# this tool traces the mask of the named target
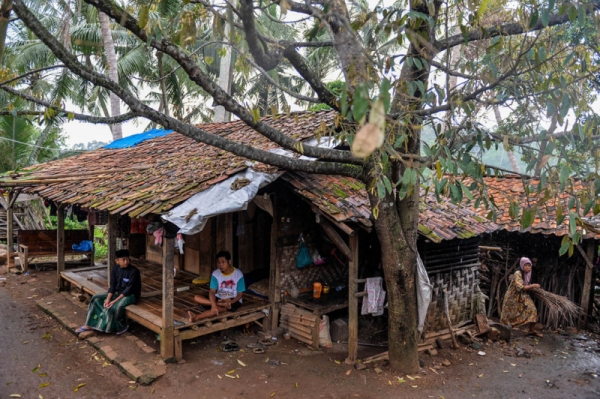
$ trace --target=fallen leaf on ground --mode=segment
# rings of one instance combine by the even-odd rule
[[[225,373],[230,375],[234,373],[235,371],[235,369],[232,370],[227,372],[228,373]]]
[[[503,370],[504,373],[508,373],[510,371],[506,370]]]
[[[42,339],[50,339],[51,337],[51,336],[50,332],[46,332],[42,337]]]
[[[38,396],[39,399],[44,399],[44,398],[40,393]]]
[[[416,388],[419,386],[415,385],[411,385],[412,388]]]
[[[8,397],[13,398],[21,398],[21,395],[19,394],[12,394]]]
[[[41,373],[40,372],[39,377],[46,377],[49,375],[46,373]]]
[[[110,365],[110,363],[109,363],[106,361],[104,362],[102,367],[106,367]]]
[[[30,342],[28,341],[24,341],[23,344],[24,345],[28,344]]]
[[[335,360],[333,361],[337,364],[341,364],[341,361],[337,360]]]
[[[295,384],[295,388],[298,389],[299,389],[299,386],[297,382]]]
[[[35,373],[40,369],[41,365],[39,363],[33,370],[32,368],[32,372]]]
[[[39,387],[42,388],[50,386],[51,383],[50,382],[46,382],[41,384],[40,383]]]
[[[79,384],[75,387],[74,392],[77,392],[78,390],[86,385],[86,383],[81,383]]]
[[[482,378],[483,377],[483,373],[479,375],[478,374],[478,378]]]
[[[402,378],[399,377],[398,379],[398,383],[406,383],[406,381]]]
[[[240,378],[238,374],[237,373],[235,377],[238,379]]]
[[[268,362],[269,360],[268,356],[265,360],[265,362]]]
[[[346,375],[350,375],[351,374],[351,370],[348,370],[346,373]]]
[[[270,396],[272,397],[275,396],[276,392],[277,391],[273,392]]]
[[[216,376],[220,379],[221,379],[223,378],[219,375]]]
[[[231,375],[227,374],[225,374],[225,378],[226,377],[230,378],[235,379],[235,377]]]
[[[429,368],[430,370],[436,374],[438,374],[439,375],[436,370],[430,367]]]
[[[153,394],[155,392],[155,388],[152,388],[150,393]]]
[[[519,374],[518,377],[521,378],[522,378],[523,374]]]
[[[244,367],[248,366],[245,364],[245,363],[238,359],[237,362]]]
[[[516,364],[511,363],[511,366],[516,367]]]

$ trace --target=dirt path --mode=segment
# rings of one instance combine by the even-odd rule
[[[517,338],[510,346],[498,344],[483,347],[486,356],[479,356],[476,351],[464,347],[460,350],[444,349],[435,357],[424,356],[425,366],[420,373],[409,376],[398,376],[383,365],[379,374],[371,366],[368,370],[357,371],[343,363],[346,348],[341,344],[324,351],[312,351],[294,340],[282,341],[261,355],[252,354],[245,348],[246,344],[258,340],[254,334],[243,335],[240,329],[231,334],[245,351],[224,353],[218,350],[222,338],[217,334],[183,344],[186,364],[169,364],[167,374],[148,387],[129,383],[128,378],[112,365],[106,365],[101,357],[94,357],[94,349],[81,342],[33,305],[36,300],[51,294],[54,283],[54,272],[32,272],[32,275],[9,276],[8,284],[0,290],[0,399],[8,398],[12,394],[20,394],[22,398],[113,398],[256,398],[407,398],[569,398],[600,399],[600,380],[591,374],[600,372],[600,356],[596,339],[578,340],[549,333],[539,341],[525,337]],[[159,342],[145,329],[137,326],[133,333],[148,344],[158,349]],[[531,354],[531,358],[514,356],[515,346]],[[87,384],[74,393],[74,388],[83,383]],[[450,366],[439,366],[445,358]],[[128,340],[123,339],[123,345],[132,345]],[[49,386],[39,387],[49,381]]]

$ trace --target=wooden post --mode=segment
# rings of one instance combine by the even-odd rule
[[[6,236],[7,240],[7,271],[8,273],[13,266],[14,268],[14,262],[13,249],[14,245],[13,238],[14,233],[13,230],[13,215],[12,198],[13,194],[12,190],[8,191],[8,195],[6,203],[6,212],[7,234]]]
[[[281,272],[281,267],[277,257],[277,242],[278,228],[277,211],[274,200],[274,196],[271,196],[271,200],[273,204],[273,215],[270,236],[270,263],[269,286],[269,299],[272,305],[270,313],[263,323],[262,331],[269,331],[277,327],[281,302],[280,276]]]
[[[358,352],[358,298],[356,294],[358,290],[358,285],[357,281],[358,275],[359,253],[358,246],[358,232],[354,232],[356,233],[349,237],[349,248],[352,256],[349,262],[348,296],[348,312],[349,316],[348,327],[348,356],[346,363],[352,364],[356,363]]]
[[[94,225],[90,225],[88,226],[89,238],[92,243],[92,253],[90,262],[90,266],[95,266],[95,246],[94,239],[95,227]]]
[[[581,306],[584,311],[577,327],[581,330],[585,329],[587,325],[588,316],[590,312],[590,307],[593,297],[593,263],[597,255],[598,244],[595,240],[591,239],[587,241],[585,254],[579,245],[577,246],[579,251],[586,262],[585,275],[583,286],[581,301]]]
[[[117,222],[118,216],[109,213],[108,218],[108,250],[107,261],[108,259],[107,268],[107,280],[109,287],[110,285],[111,271],[115,263],[116,242],[117,230]]]
[[[162,303],[162,318],[161,341],[161,355],[165,362],[176,362],[175,353],[174,320],[174,239],[165,237],[163,240],[163,250]]]
[[[64,228],[65,204],[59,204],[57,210],[57,291],[61,291],[64,286],[62,281],[61,274],[65,269],[65,235]]]

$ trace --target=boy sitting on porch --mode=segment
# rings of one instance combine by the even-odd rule
[[[139,270],[130,263],[129,254],[129,250],[118,250],[115,254],[115,260],[116,264],[111,271],[110,287],[107,293],[97,294],[92,297],[89,306],[85,325],[79,327],[76,331],[77,334],[94,330],[102,332],[111,333],[115,332],[120,335],[127,331],[129,327],[125,320],[125,310],[126,306],[136,303],[140,297],[141,293],[141,279]]]
[[[192,323],[202,319],[220,315],[219,312],[223,312],[228,310],[235,311],[242,305],[242,294],[246,289],[243,273],[231,265],[231,254],[227,251],[221,251],[216,255],[217,269],[212,274],[210,282],[209,298],[202,295],[196,295],[193,300],[204,306],[210,306],[210,309],[198,314],[188,311],[189,318],[189,322]]]

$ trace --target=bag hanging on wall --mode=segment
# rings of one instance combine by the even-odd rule
[[[310,253],[303,240],[300,243],[300,247],[298,252],[296,255],[296,264],[298,268],[303,268],[313,263],[312,262],[312,261]]]

